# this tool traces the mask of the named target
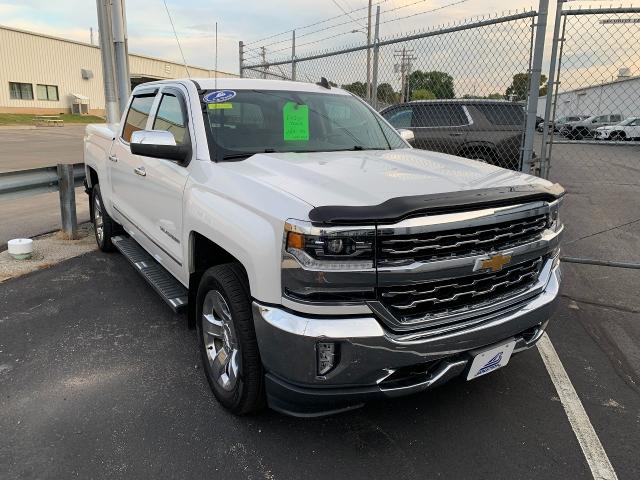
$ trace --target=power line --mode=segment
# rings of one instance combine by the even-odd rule
[[[277,37],[284,34],[292,32],[294,30],[301,30],[325,23],[336,19],[344,17],[344,14],[340,14],[332,17],[299,27],[298,27],[265,37],[246,43],[245,45],[250,45],[266,40]],[[363,10],[368,9],[368,5],[360,8],[349,11],[348,13],[352,13]],[[381,0],[373,5],[381,5],[389,0]]]
[[[367,20],[368,16],[364,16],[354,19],[353,19],[332,25],[296,36],[298,39],[328,30],[363,20]],[[389,9],[381,12],[381,16],[389,13],[416,5],[427,1],[429,0],[416,0],[414,2]],[[421,12],[403,17],[399,17],[395,19],[380,23],[387,23],[391,21],[394,21],[432,11],[447,7],[450,5],[446,5],[437,9]],[[273,42],[263,45],[266,47],[277,45],[290,41],[290,39],[286,39]],[[342,18],[346,15],[340,15],[324,21],[316,23],[317,24],[324,23],[333,19]],[[261,47],[249,47],[247,51],[255,50],[257,53]],[[270,37],[266,37],[266,39],[286,33],[290,33],[292,30],[287,31]],[[350,13],[361,10],[369,7],[364,7],[351,11]],[[378,5],[389,0],[384,0],[374,5]],[[294,29],[297,31],[306,27],[301,27]],[[288,48],[283,48],[275,51],[282,51]],[[325,38],[335,38],[333,36]],[[353,33],[351,32],[345,32],[344,34],[349,33]],[[249,44],[245,44],[246,47]]]
[[[355,22],[359,21],[355,19],[351,16],[350,12],[346,11],[337,1],[338,0],[332,0],[333,3],[348,17],[354,22]]]

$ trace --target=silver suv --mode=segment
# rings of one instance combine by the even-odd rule
[[[597,115],[589,117],[581,121],[570,124],[566,129],[561,130],[562,134],[571,139],[580,140],[584,138],[593,136],[597,128],[616,124],[622,121],[623,119],[622,115],[618,114],[608,114],[604,115]]]

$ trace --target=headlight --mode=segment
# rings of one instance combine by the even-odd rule
[[[285,226],[284,251],[294,257],[305,268],[315,270],[344,270],[373,268],[375,230],[374,226],[356,227],[314,227],[309,222],[295,221],[287,221]]]
[[[555,232],[559,231],[562,227],[560,216],[560,206],[562,199],[560,199],[550,203],[549,221],[548,219],[549,228]]]

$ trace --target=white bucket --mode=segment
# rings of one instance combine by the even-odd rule
[[[19,260],[25,260],[31,258],[33,251],[33,240],[25,238],[19,238],[15,239],[9,240],[8,245],[8,252],[14,259]]]

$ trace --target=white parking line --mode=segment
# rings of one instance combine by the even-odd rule
[[[559,358],[556,351],[546,332],[537,344],[539,351],[562,404],[591,471],[594,479],[599,480],[617,480],[617,476],[601,443],[575,390]]]

